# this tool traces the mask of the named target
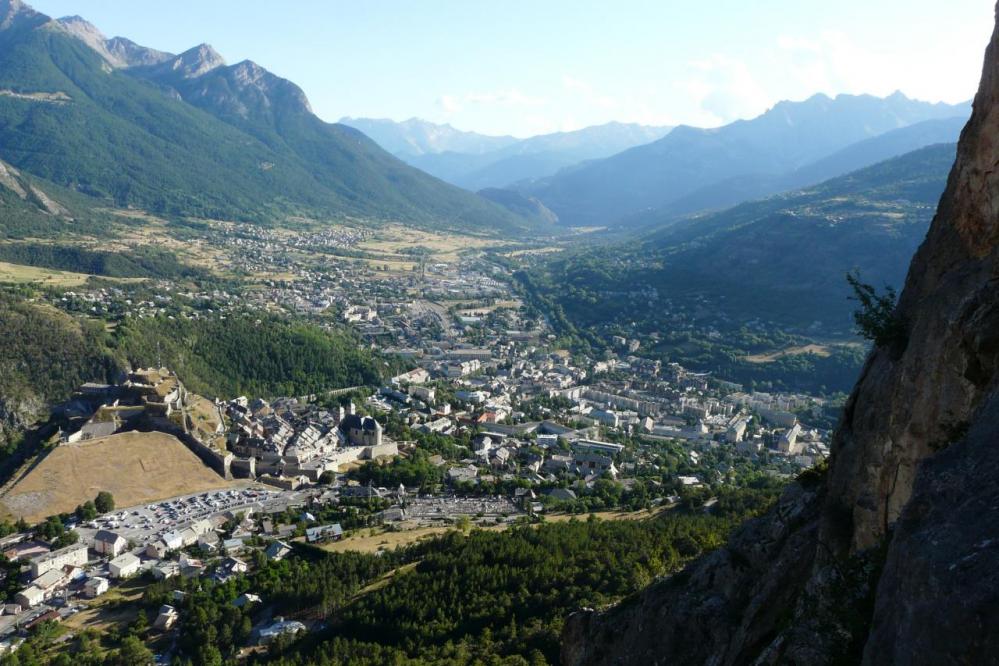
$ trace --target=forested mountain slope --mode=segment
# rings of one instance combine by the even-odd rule
[[[0,158],[26,173],[85,194],[105,205],[140,207],[164,215],[271,221],[297,215],[330,218],[347,216],[392,219],[426,226],[512,232],[525,228],[528,223],[489,201],[434,179],[392,157],[355,129],[323,122],[312,113],[300,88],[247,61],[228,68],[209,47],[197,47],[177,57],[152,51],[120,39],[106,40],[79,18],[53,21],[15,0],[1,0],[0,5]]]
[[[658,305],[659,301],[680,304],[697,302],[721,320],[770,320],[790,329],[806,329],[818,322],[826,332],[850,332],[852,322],[846,273],[856,269],[869,282],[899,286],[910,257],[924,236],[954,156],[954,144],[928,147],[804,190],[738,206],[729,210],[691,218],[618,245],[581,251],[554,258],[538,269],[540,282],[559,292],[559,304],[572,321],[587,326],[620,319],[636,322],[640,329],[655,330],[669,310]]]

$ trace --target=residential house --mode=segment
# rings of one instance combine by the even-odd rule
[[[314,543],[329,540],[337,540],[343,537],[343,529],[339,523],[306,528],[306,538],[309,543]]]
[[[84,595],[89,598],[94,598],[99,596],[107,591],[109,587],[109,581],[105,578],[96,576],[87,580],[87,581],[84,585]]]
[[[264,552],[268,559],[279,561],[283,559],[292,552],[291,547],[285,543],[280,541],[273,541]]]
[[[165,561],[153,566],[150,571],[156,580],[163,580],[175,577],[180,575],[181,569],[179,562]]]
[[[306,628],[301,622],[295,621],[287,621],[282,617],[276,617],[273,622],[257,630],[257,639],[259,644],[265,645],[271,642],[280,635],[293,635],[306,630]]]
[[[582,453],[578,452],[573,454],[573,464],[578,475],[583,476],[594,474],[598,475],[606,473],[613,478],[617,477],[618,473],[612,457],[594,453]]]
[[[121,554],[127,547],[128,543],[127,539],[119,534],[106,530],[100,530],[95,534],[94,541],[94,550],[98,553],[113,558]]]
[[[225,553],[230,554],[236,553],[244,548],[246,539],[243,537],[236,537],[227,539],[222,542],[222,549]]]
[[[255,594],[249,593],[244,593],[232,601],[232,605],[235,607],[240,608],[255,604],[261,603],[261,597]]]
[[[33,585],[30,585],[15,595],[15,601],[23,607],[28,608],[36,606],[45,600],[45,591],[40,588]]]
[[[153,628],[160,631],[168,631],[174,626],[179,618],[179,614],[174,606],[164,604],[160,608],[157,616],[153,624]]]
[[[461,467],[453,467],[447,470],[447,478],[451,483],[474,482],[478,474],[478,468],[473,465],[468,465]]]
[[[127,578],[133,575],[139,570],[140,560],[136,555],[129,552],[121,555],[115,558],[109,562],[109,570],[112,577],[119,579]]]
[[[243,561],[234,557],[226,557],[218,566],[213,577],[218,582],[224,582],[237,575],[242,574],[247,572],[248,568],[247,564]]]

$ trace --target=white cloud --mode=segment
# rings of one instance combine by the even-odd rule
[[[956,67],[954,63],[973,62],[980,58],[981,45],[973,39],[956,35],[940,35],[940,39],[903,54],[885,44],[870,46],[859,44],[847,34],[835,31],[823,31],[809,38],[785,36],[778,37],[774,65],[780,67],[785,77],[784,87],[796,90],[801,97],[815,92],[886,95],[900,89],[909,96],[931,101],[946,100],[953,102],[968,98],[976,87],[977,73],[973,68]]]
[[[751,117],[763,112],[770,106],[772,98],[751,73],[744,61],[722,54],[716,53],[707,58],[688,63],[689,75],[678,86],[693,104],[699,116],[694,122],[707,126],[723,124],[739,118]]]
[[[895,75],[892,59],[885,54],[857,45],[845,34],[831,31],[824,31],[812,38],[780,36],[777,41],[780,57],[788,83],[813,92],[824,92],[831,95],[838,92],[884,94],[890,93],[900,85]],[[893,84],[886,82],[893,78]]]
[[[442,95],[437,99],[437,104],[444,113],[449,114],[453,114],[459,112],[462,108],[460,101],[452,95]]]

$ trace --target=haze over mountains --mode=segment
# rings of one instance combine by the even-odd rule
[[[813,165],[856,143],[926,121],[953,118],[962,120],[925,134],[932,142],[956,140],[960,124],[970,112],[968,104],[932,104],[908,99],[899,92],[883,99],[865,95],[814,96],[802,102],[781,102],[757,118],[710,130],[681,126],[656,142],[633,148],[612,157],[565,170],[547,179],[520,188],[538,198],[557,214],[565,225],[617,225],[627,218],[651,209],[666,208],[684,198],[701,196],[703,201],[696,205],[687,205],[679,212],[689,212],[710,203],[711,197],[703,196],[706,189],[731,181],[739,184],[723,206],[783,189],[771,179],[784,180],[795,186],[808,184],[795,175],[815,173],[802,179],[812,182],[838,174],[833,162],[820,166]],[[858,168],[869,164],[860,148],[853,159],[844,159],[843,167]],[[921,130],[904,142],[904,152],[918,147]],[[872,152],[873,161],[892,156],[886,146]]]
[[[26,174],[87,195],[97,204],[144,208],[159,214],[261,221],[272,221],[298,215],[319,218],[363,217],[439,227],[512,233],[529,226],[530,222],[483,198],[444,183],[402,163],[353,128],[324,122],[312,113],[302,89],[247,60],[229,67],[211,47],[203,44],[177,56],[149,49],[122,38],[108,39],[79,16],[54,21],[17,0],[0,0],[0,158]]]
[[[383,147],[410,164],[474,192],[488,188],[496,198],[496,188],[513,189],[543,205],[566,226],[600,226],[632,228],[666,223],[693,212],[720,209],[746,201],[816,183],[928,145],[955,142],[970,111],[969,104],[932,104],[910,99],[898,92],[884,99],[866,95],[815,96],[800,102],[781,102],[761,116],[714,129],[651,127],[616,123],[519,140],[508,136],[487,136],[415,119],[399,122],[345,118],[342,122],[362,130]]]
[[[671,127],[656,127],[614,122],[573,131],[548,134],[522,139],[506,136],[491,136],[457,130],[449,125],[440,125],[414,118],[401,122],[382,119],[344,118],[340,122],[361,130],[387,150],[406,162],[446,181],[474,191],[486,188],[504,187],[524,180],[541,178],[552,175],[562,168],[587,160],[607,157],[632,147],[659,139],[670,131]]]

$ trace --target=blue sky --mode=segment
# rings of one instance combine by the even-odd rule
[[[993,25],[992,0],[796,0],[708,1],[474,0],[169,0],[28,0],[35,8],[53,16],[80,14],[110,36],[121,35],[147,46],[177,53],[204,41],[213,45],[231,64],[248,58],[302,86],[319,116],[332,121],[344,116],[386,117],[399,120],[415,116],[485,133],[524,136],[612,121],[712,126],[759,114],[781,99],[801,100],[816,92],[889,94],[897,89],[922,100],[955,102],[970,98],[977,87],[983,52]]]

